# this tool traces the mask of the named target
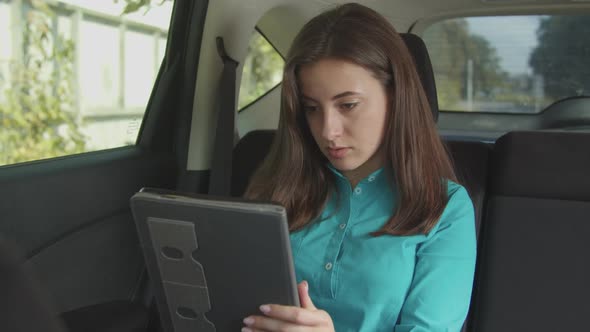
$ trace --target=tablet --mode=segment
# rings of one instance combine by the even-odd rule
[[[131,198],[131,206],[150,279],[154,290],[162,325],[166,332],[222,331],[238,331],[245,325],[241,322],[247,316],[260,313],[259,306],[268,303],[300,306],[290,245],[286,211],[281,205],[228,198],[219,199],[204,195],[189,195],[168,191],[144,188]]]

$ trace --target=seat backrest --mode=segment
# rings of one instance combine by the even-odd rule
[[[476,227],[476,232],[478,239],[480,233],[485,197],[486,197],[489,157],[491,153],[491,146],[482,142],[460,141],[446,141],[447,148],[454,164],[454,169],[457,177],[460,183],[465,186],[474,204]]]
[[[489,147],[483,143],[475,142],[446,142],[451,157],[454,161],[455,169],[461,183],[465,186],[473,201],[476,215],[476,230],[479,235],[482,211],[486,190]],[[257,130],[247,133],[238,143],[234,149],[232,171],[232,183],[231,192],[233,196],[241,196],[245,192],[251,176],[269,152],[274,136],[274,130]],[[414,59],[417,71],[429,102],[435,122],[438,117],[438,105],[434,73],[426,47],[421,38],[415,35],[402,33],[401,35]]]
[[[590,263],[590,170],[590,134],[584,133],[544,132],[514,132],[501,137],[495,145],[491,160],[489,193],[481,239],[477,281],[474,291],[474,314],[470,330],[475,332],[506,331],[579,331],[588,330],[588,316],[590,312]]]
[[[237,197],[242,196],[247,188],[251,177],[269,152],[275,134],[275,130],[256,130],[248,133],[240,139],[234,148],[232,162],[231,195]]]
[[[474,203],[476,214],[476,229],[479,233],[481,221],[481,214],[486,186],[487,169],[489,149],[485,144],[477,142],[448,142],[448,147],[451,157],[454,161],[456,171],[461,183],[465,185]],[[232,185],[231,192],[233,196],[241,196],[244,192],[253,173],[268,153],[274,134],[274,130],[258,130],[246,134],[238,143],[234,149],[232,173]],[[406,44],[415,62],[417,71],[429,101],[434,119],[438,119],[438,105],[434,75],[429,55],[424,42],[419,36],[407,33],[401,33],[402,38]]]

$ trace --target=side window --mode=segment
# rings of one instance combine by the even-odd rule
[[[505,16],[501,17],[479,17],[452,19],[439,22],[427,28],[423,36],[433,64],[441,111],[470,111],[532,114],[540,112],[555,101],[574,96],[590,95],[590,68],[587,64],[587,60],[590,55],[590,39],[580,37],[590,31],[590,21],[587,16]]]
[[[255,30],[250,40],[248,48],[248,53],[244,62],[239,93],[238,110],[242,110],[275,87],[281,82],[284,63],[283,58],[261,33]]]
[[[57,1],[39,0],[0,0],[0,165],[4,165],[119,147],[135,144],[147,102],[164,53],[173,1],[143,1],[141,7],[133,0],[61,0]]]

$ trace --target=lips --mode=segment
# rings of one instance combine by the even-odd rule
[[[352,148],[344,147],[339,147],[337,148],[328,148],[327,151],[329,156],[334,159],[340,159],[346,156],[346,155],[351,149]]]

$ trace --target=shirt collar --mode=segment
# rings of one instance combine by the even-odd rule
[[[383,174],[384,174],[384,167],[381,167],[359,181],[359,183],[362,183],[368,181],[368,182],[372,182]],[[347,177],[334,167],[331,163],[327,163],[327,166],[329,170],[336,175],[338,179],[344,180],[348,183],[349,181]]]

